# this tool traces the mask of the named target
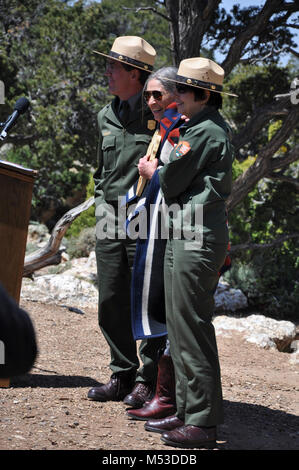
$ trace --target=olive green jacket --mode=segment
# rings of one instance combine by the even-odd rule
[[[101,110],[98,115],[99,136],[98,149],[98,167],[94,175],[95,187],[95,205],[97,206],[105,201],[108,203],[116,203],[119,197],[124,196],[128,190],[138,179],[138,173],[137,164],[140,158],[145,155],[155,129],[156,124],[150,111],[142,102],[140,97],[137,102],[134,110],[131,111],[130,118],[125,127],[123,125],[118,115],[119,99],[117,96],[112,102]]]
[[[188,207],[190,211],[190,215],[187,219],[192,231],[198,230],[197,222],[200,218],[195,218],[195,210],[202,210],[203,215],[202,222],[203,239],[215,243],[228,243],[227,217],[226,213],[225,202],[231,192],[232,182],[232,171],[233,151],[229,136],[230,132],[229,128],[219,113],[214,107],[207,106],[189,121],[180,127],[180,136],[178,144],[171,153],[169,163],[162,168],[159,173],[160,185],[168,207],[173,204],[181,208]],[[175,229],[177,224],[186,223],[186,212],[184,212],[184,219],[182,223],[182,210],[179,217],[174,218],[169,210],[170,220],[170,230]]]

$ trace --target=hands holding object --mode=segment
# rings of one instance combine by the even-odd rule
[[[158,165],[158,159],[155,158],[161,141],[161,137],[158,130],[157,130],[153,136],[152,140],[148,148],[148,154],[139,160],[138,167],[139,173],[140,175],[137,188],[137,196],[140,196],[142,193],[147,179],[151,179],[152,176]]]

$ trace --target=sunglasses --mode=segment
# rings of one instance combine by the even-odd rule
[[[152,95],[155,100],[160,101],[162,99],[163,93],[161,91],[155,90],[153,91],[145,91],[144,94],[145,101],[148,102]]]
[[[189,91],[191,91],[189,86],[187,85],[180,84],[176,84],[176,91],[180,94],[184,94],[188,92]]]

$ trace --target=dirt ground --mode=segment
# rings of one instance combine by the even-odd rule
[[[121,402],[98,403],[87,399],[88,389],[99,383],[104,383],[110,378],[108,347],[98,328],[96,310],[86,309],[80,314],[63,307],[22,300],[21,305],[28,311],[34,323],[38,339],[39,355],[33,368],[29,374],[11,379],[11,387],[0,389],[0,450],[83,450],[111,451],[120,450],[173,451],[176,449],[163,445],[159,434],[144,431],[144,422],[129,420],[126,415],[126,405]],[[290,364],[290,354],[271,350],[264,350],[245,341],[238,332],[233,332],[230,338],[218,336],[218,344],[221,364],[225,412],[225,423],[218,428],[217,450],[294,450],[299,448],[299,434],[298,365]]]

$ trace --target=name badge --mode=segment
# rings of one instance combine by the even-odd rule
[[[149,130],[154,130],[156,126],[156,121],[154,120],[148,120],[147,122],[147,126]]]

